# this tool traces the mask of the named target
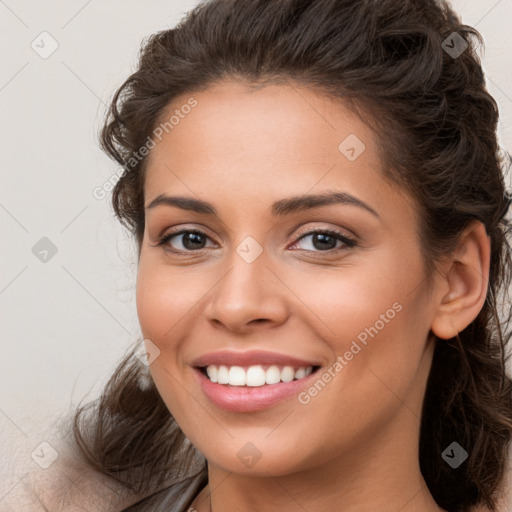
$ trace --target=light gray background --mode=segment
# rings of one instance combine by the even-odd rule
[[[118,170],[97,147],[97,133],[109,98],[134,68],[141,40],[153,32],[169,27],[198,2],[181,0],[163,2],[79,0],[34,2],[26,0],[0,0],[0,36],[3,50],[0,77],[1,192],[0,197],[1,244],[0,305],[2,309],[0,352],[0,431],[4,439],[21,440],[32,450],[46,439],[41,432],[57,415],[63,414],[87,395],[92,399],[97,395],[128,346],[140,336],[134,301],[136,261],[132,243],[113,218],[109,199],[97,200],[91,192],[111,177]],[[483,59],[490,91],[498,102],[502,118],[499,131],[501,144],[512,152],[512,33],[512,0],[453,0],[453,4],[465,23],[475,26],[485,38],[486,51]],[[60,47],[49,57],[43,60],[30,46],[43,31],[48,31]],[[32,247],[43,237],[48,237],[58,249],[58,253],[45,264],[32,253]]]

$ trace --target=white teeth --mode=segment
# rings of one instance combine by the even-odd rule
[[[295,376],[294,374],[295,379],[300,379],[306,376],[306,369],[304,368],[299,368],[299,369],[295,371]]]
[[[217,381],[220,384],[228,384],[229,382],[229,375],[228,368],[225,366],[221,366],[218,368]]]
[[[290,382],[294,379],[295,371],[293,367],[287,366],[286,365],[281,372],[281,380],[284,382]]]
[[[216,366],[211,365],[207,367],[206,371],[209,378],[212,382],[217,383],[218,381],[218,370]]]
[[[248,368],[246,375],[246,386],[258,387],[264,385],[266,382],[266,373],[261,366],[252,366]]]
[[[229,370],[229,381],[230,385],[239,386],[245,386],[247,382],[245,370],[241,367],[237,366],[232,366]]]
[[[280,371],[278,366],[271,366],[267,369],[266,373],[266,377],[265,380],[266,384],[275,384],[280,382],[281,378]]]
[[[280,382],[290,382],[296,379],[301,379],[312,373],[313,366],[295,368],[290,366],[280,367],[276,365],[269,366],[266,370],[260,365],[254,365],[246,368],[239,366],[234,366],[228,367],[224,365],[209,365],[206,369],[207,376],[212,382],[222,384],[228,384],[232,386],[238,386],[259,387],[265,385],[276,384]]]

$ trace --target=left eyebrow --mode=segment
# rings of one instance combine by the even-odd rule
[[[328,205],[336,204],[353,205],[365,209],[373,215],[379,218],[378,213],[366,203],[351,194],[334,191],[329,191],[321,194],[298,196],[280,200],[272,204],[272,216],[283,216],[291,213]]]
[[[380,217],[377,212],[366,203],[351,194],[334,191],[329,191],[321,194],[298,196],[287,198],[274,202],[271,208],[271,212],[274,217],[287,215],[296,212],[334,204],[340,204],[356,206],[364,209],[376,217]],[[189,197],[179,196],[169,196],[162,194],[150,202],[146,209],[151,209],[161,205],[172,206],[202,214],[213,215],[217,215],[217,210],[212,204],[205,201]]]

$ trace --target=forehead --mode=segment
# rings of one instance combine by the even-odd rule
[[[383,202],[383,192],[402,195],[401,191],[392,190],[380,171],[382,167],[375,135],[363,121],[340,101],[295,84],[271,85],[255,90],[239,82],[221,82],[202,92],[187,94],[177,97],[161,116],[163,124],[173,115],[179,119],[150,153],[146,166],[145,203],[162,193],[178,192],[209,198],[215,196],[224,201],[238,201],[242,204],[250,197],[263,205],[285,197],[330,189],[336,189],[359,196],[363,200],[378,205]],[[191,97],[198,103],[193,109],[181,108],[190,102]]]

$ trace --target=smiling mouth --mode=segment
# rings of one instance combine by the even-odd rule
[[[267,365],[237,366],[215,365],[209,365],[202,367],[198,367],[202,374],[214,383],[233,386],[259,387],[289,382],[302,379],[317,371],[321,367],[317,366],[299,366],[295,367],[291,366]]]

